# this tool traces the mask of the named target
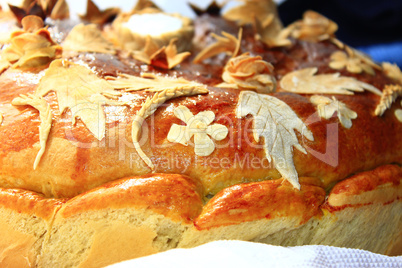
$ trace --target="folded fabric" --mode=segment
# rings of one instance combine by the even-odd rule
[[[216,241],[190,249],[174,249],[161,253],[116,264],[108,267],[116,268],[133,267],[158,267],[162,264],[164,268],[171,268],[206,267],[210,268],[219,267],[251,267],[255,268],[262,267],[285,267],[312,268],[316,267],[325,268],[335,268],[348,267],[352,268],[381,267],[393,268],[402,267],[402,256],[396,257],[391,257],[372,253],[365,250],[342,248],[318,245],[291,247],[287,247],[275,246],[251,242],[235,241]]]

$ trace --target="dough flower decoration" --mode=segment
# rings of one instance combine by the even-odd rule
[[[188,52],[177,53],[176,38],[170,40],[169,45],[161,48],[159,46],[150,36],[147,36],[145,45],[144,50],[140,51],[134,51],[132,54],[133,58],[145,63],[151,65],[164,69],[171,69],[179,64],[192,53]]]
[[[64,51],[69,50],[69,51],[84,52],[94,52],[111,54],[115,54],[116,52],[112,43],[108,42],[102,35],[102,33],[97,26],[98,25],[92,24],[85,25],[83,24],[79,24],[74,27],[67,36],[63,44],[62,44]]]
[[[393,102],[400,96],[402,96],[402,87],[399,85],[386,85],[382,93],[380,101],[375,110],[375,115],[380,116],[382,116],[386,110],[390,108]]]
[[[150,159],[144,152],[141,148],[139,141],[140,136],[143,122],[150,116],[153,115],[158,108],[160,106],[167,101],[176,98],[185,96],[189,96],[201,94],[205,94],[209,92],[208,88],[204,85],[201,85],[197,83],[193,83],[189,82],[186,86],[183,79],[180,79],[178,85],[175,87],[169,86],[161,91],[157,91],[152,97],[148,97],[142,105],[141,109],[136,114],[133,119],[131,133],[132,138],[134,147],[139,155],[145,163],[152,171],[156,168]],[[153,87],[151,85],[147,85],[144,89]]]
[[[383,71],[386,75],[386,76],[399,83],[402,84],[402,73],[398,65],[389,63],[390,62],[385,62],[383,63],[382,64]]]
[[[214,56],[221,53],[226,53],[234,57],[238,56],[240,52],[240,48],[242,35],[242,28],[240,28],[238,34],[238,38],[228,33],[222,31],[222,36],[219,36],[214,33],[210,35],[218,41],[214,43],[205,48],[197,55],[193,61],[195,63],[199,63],[206,59]]]
[[[289,35],[289,31],[284,29],[281,21],[278,15],[275,4],[272,0],[254,1],[256,0],[244,0],[242,5],[230,9],[222,16],[226,19],[232,21],[236,21],[238,25],[242,26],[248,24],[252,24],[256,32],[255,37],[256,39],[261,41],[270,47],[275,47],[286,46],[291,44],[290,40],[287,39]]]
[[[282,90],[295,93],[302,94],[337,94],[352,95],[356,92],[362,92],[367,90],[377,95],[381,96],[382,92],[377,88],[367,83],[362,82],[352,77],[348,77],[342,76],[338,73],[326,74],[316,74],[318,69],[314,67],[310,68],[305,68],[291,72],[282,77],[280,81],[280,86]]]
[[[321,118],[328,119],[330,118],[336,113],[340,123],[344,127],[348,129],[352,127],[352,119],[357,119],[357,113],[347,107],[347,105],[342,102],[337,100],[333,95],[332,99],[324,96],[314,95],[310,99],[311,103],[315,104],[317,106],[317,110],[318,114]]]
[[[290,36],[296,39],[304,40],[313,42],[317,42],[334,38],[334,35],[338,28],[337,24],[329,19],[318,13],[314,11],[308,10],[303,15],[303,19],[290,24],[287,28],[289,32]]]
[[[378,69],[382,68],[376,65],[373,61],[363,54],[347,46],[346,47],[346,52],[342,51],[337,51],[333,53],[330,58],[331,62],[329,63],[329,67],[336,70],[340,70],[344,68],[348,71],[352,73],[358,73],[365,72],[371,75],[375,75],[374,67]]]
[[[230,59],[225,66],[222,76],[224,82],[216,86],[221,87],[226,87],[241,89],[254,90],[260,93],[270,93],[275,91],[276,87],[276,80],[273,74],[273,66],[269,63],[265,61],[259,56],[250,56],[248,52],[237,57]]]
[[[209,156],[215,149],[215,144],[212,139],[219,141],[224,139],[228,134],[228,128],[221,124],[211,124],[215,118],[214,112],[210,111],[203,111],[195,115],[185,106],[179,106],[174,111],[174,115],[181,120],[186,123],[186,126],[174,124],[171,127],[167,137],[168,141],[181,144],[187,146],[192,137],[194,136],[194,146],[195,154],[199,156]]]
[[[62,48],[53,41],[48,30],[42,26],[44,26],[42,19],[36,16],[27,16],[22,21],[23,29],[13,32],[10,39],[10,45],[5,48],[2,53],[2,59],[7,60],[15,68],[21,67],[23,68],[38,67],[47,64],[61,55]]]
[[[69,18],[69,8],[66,0],[24,0],[21,7],[8,4],[10,9],[17,19],[20,24],[25,16],[33,15],[38,16],[44,20],[48,17],[55,20],[61,19],[65,19]]]

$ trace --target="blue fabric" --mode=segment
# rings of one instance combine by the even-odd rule
[[[395,63],[401,68],[402,68],[402,41],[396,41],[398,42],[394,42],[385,44],[375,44],[375,45],[356,47],[360,50],[371,56],[375,61],[380,62],[384,62],[384,61],[388,62]]]
[[[339,27],[336,36],[343,42],[351,46],[362,50],[371,56],[377,61],[387,61],[398,64],[402,68],[402,0],[298,0],[285,0],[278,8],[280,16],[285,26],[297,20],[302,18],[303,13],[307,10],[313,10],[322,14],[337,23]]]

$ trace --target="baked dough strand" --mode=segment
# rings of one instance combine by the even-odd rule
[[[153,170],[156,168],[150,159],[144,152],[141,148],[139,143],[139,139],[141,132],[142,123],[143,123],[145,119],[154,114],[158,107],[167,101],[174,98],[185,96],[190,96],[200,94],[204,94],[209,92],[206,87],[188,87],[184,88],[169,88],[157,93],[151,98],[148,97],[142,106],[142,107],[135,116],[132,125],[132,136],[133,144],[135,148],[139,155],[148,166]]]

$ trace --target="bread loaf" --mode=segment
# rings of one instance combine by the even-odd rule
[[[0,210],[1,216],[0,263],[4,266],[16,265],[23,267],[98,267],[179,247],[192,247],[218,239],[238,239],[286,246],[316,244],[366,249],[378,254],[401,255],[402,120],[401,115],[402,73],[396,65],[375,63],[367,56],[336,39],[337,24],[310,10],[301,20],[283,28],[272,1],[246,1],[222,15],[217,14],[217,5],[197,12],[195,20],[165,13],[148,1],[140,1],[130,14],[115,9],[84,16],[82,25],[64,18],[66,2],[59,0],[52,8],[37,4],[47,18],[44,23],[29,7],[13,8],[17,21],[6,15],[1,25],[21,25],[19,29],[10,29],[10,37],[2,44],[0,63]],[[133,16],[137,20],[158,20],[159,32],[145,35],[130,20]],[[25,10],[25,18],[17,10]]]

